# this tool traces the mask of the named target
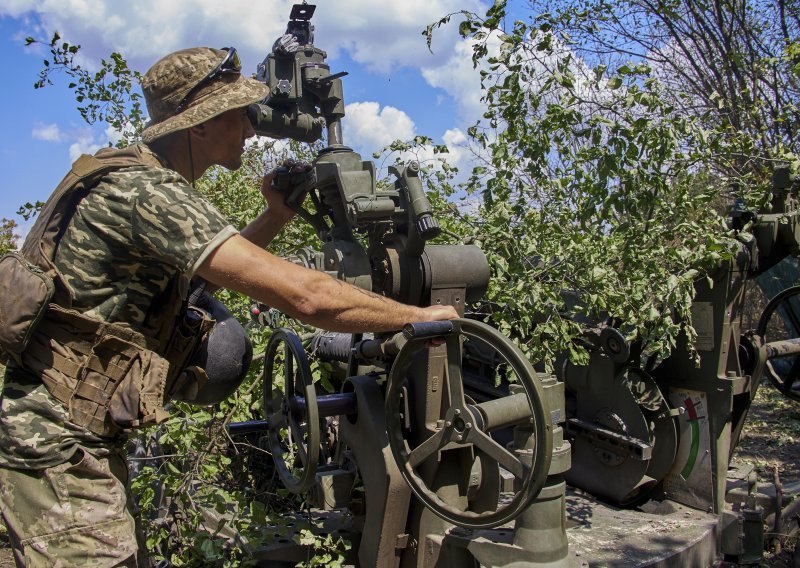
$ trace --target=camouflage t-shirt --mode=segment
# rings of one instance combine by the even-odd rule
[[[154,310],[177,272],[190,277],[211,252],[236,232],[219,212],[178,174],[164,165],[128,167],[109,174],[81,201],[58,247],[54,263],[72,291],[74,308],[109,322],[123,322],[150,336],[165,325]],[[77,444],[92,449],[96,455],[116,450],[121,440],[111,442],[69,422],[66,409],[48,393],[39,379],[18,368],[8,368],[0,410],[0,465],[18,468],[48,468],[70,458]]]

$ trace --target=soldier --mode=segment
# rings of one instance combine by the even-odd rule
[[[55,270],[57,308],[51,306],[19,363],[8,367],[0,412],[0,510],[8,528],[18,566],[142,566],[147,561],[136,535],[130,497],[126,491],[125,433],[131,427],[164,419],[162,392],[174,393],[187,374],[175,375],[196,343],[181,344],[176,315],[185,295],[187,278],[198,276],[215,286],[234,289],[310,324],[338,332],[399,330],[404,323],[458,317],[452,306],[422,308],[400,304],[275,257],[263,249],[294,214],[271,187],[271,174],[261,184],[268,208],[239,233],[191,185],[213,164],[238,169],[246,140],[254,135],[245,107],[266,97],[266,86],[241,75],[236,49],[193,48],[172,53],[159,61],[144,75],[142,87],[151,121],[142,136],[143,144],[77,161],[60,188],[93,185],[75,206],[64,197],[51,198],[22,250],[30,260]],[[67,207],[66,221],[50,213],[51,200],[55,212]],[[64,233],[57,242],[50,235],[56,229]],[[99,182],[85,182],[100,174]]]

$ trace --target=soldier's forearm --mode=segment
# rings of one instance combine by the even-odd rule
[[[240,231],[240,235],[261,248],[266,248],[291,219],[278,210],[269,207]]]
[[[416,321],[427,321],[457,317],[456,311],[451,306],[428,308],[405,305],[334,279],[323,273],[300,267],[270,254],[239,236],[234,236],[217,248],[197,271],[198,275],[217,285],[233,289],[274,307],[307,323],[333,331],[351,332],[396,330],[406,323]]]
[[[326,274],[309,271],[311,277],[307,289],[312,300],[302,305],[300,311],[294,316],[312,325],[333,331],[351,332],[370,331],[391,331],[401,329],[404,324],[411,322],[429,321],[458,317],[455,309],[450,306],[439,306],[431,308],[424,308],[403,304],[390,299],[337,280]]]

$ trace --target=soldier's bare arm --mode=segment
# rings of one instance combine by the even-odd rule
[[[398,330],[407,322],[432,321],[459,317],[452,306],[435,306],[423,308],[402,304],[334,279],[323,273],[298,266],[271,254],[243,237],[236,235],[227,240],[211,253],[197,271],[197,275],[213,284],[238,291],[278,309],[289,315],[307,323],[332,331],[349,332]]]

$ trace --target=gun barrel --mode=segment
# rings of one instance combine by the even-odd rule
[[[795,339],[782,340],[768,343],[766,346],[767,359],[787,357],[800,354],[800,338],[793,338]]]
[[[356,395],[352,392],[346,393],[336,393],[328,395],[321,395],[316,398],[316,403],[318,412],[320,418],[344,415],[357,414]],[[301,397],[290,397],[289,404],[290,411],[296,419],[301,420],[305,418],[307,414],[307,406],[305,398]]]
[[[265,420],[253,420],[251,421],[231,423],[227,426],[229,434],[234,435],[242,435],[252,433],[266,432],[268,428],[268,422]]]

